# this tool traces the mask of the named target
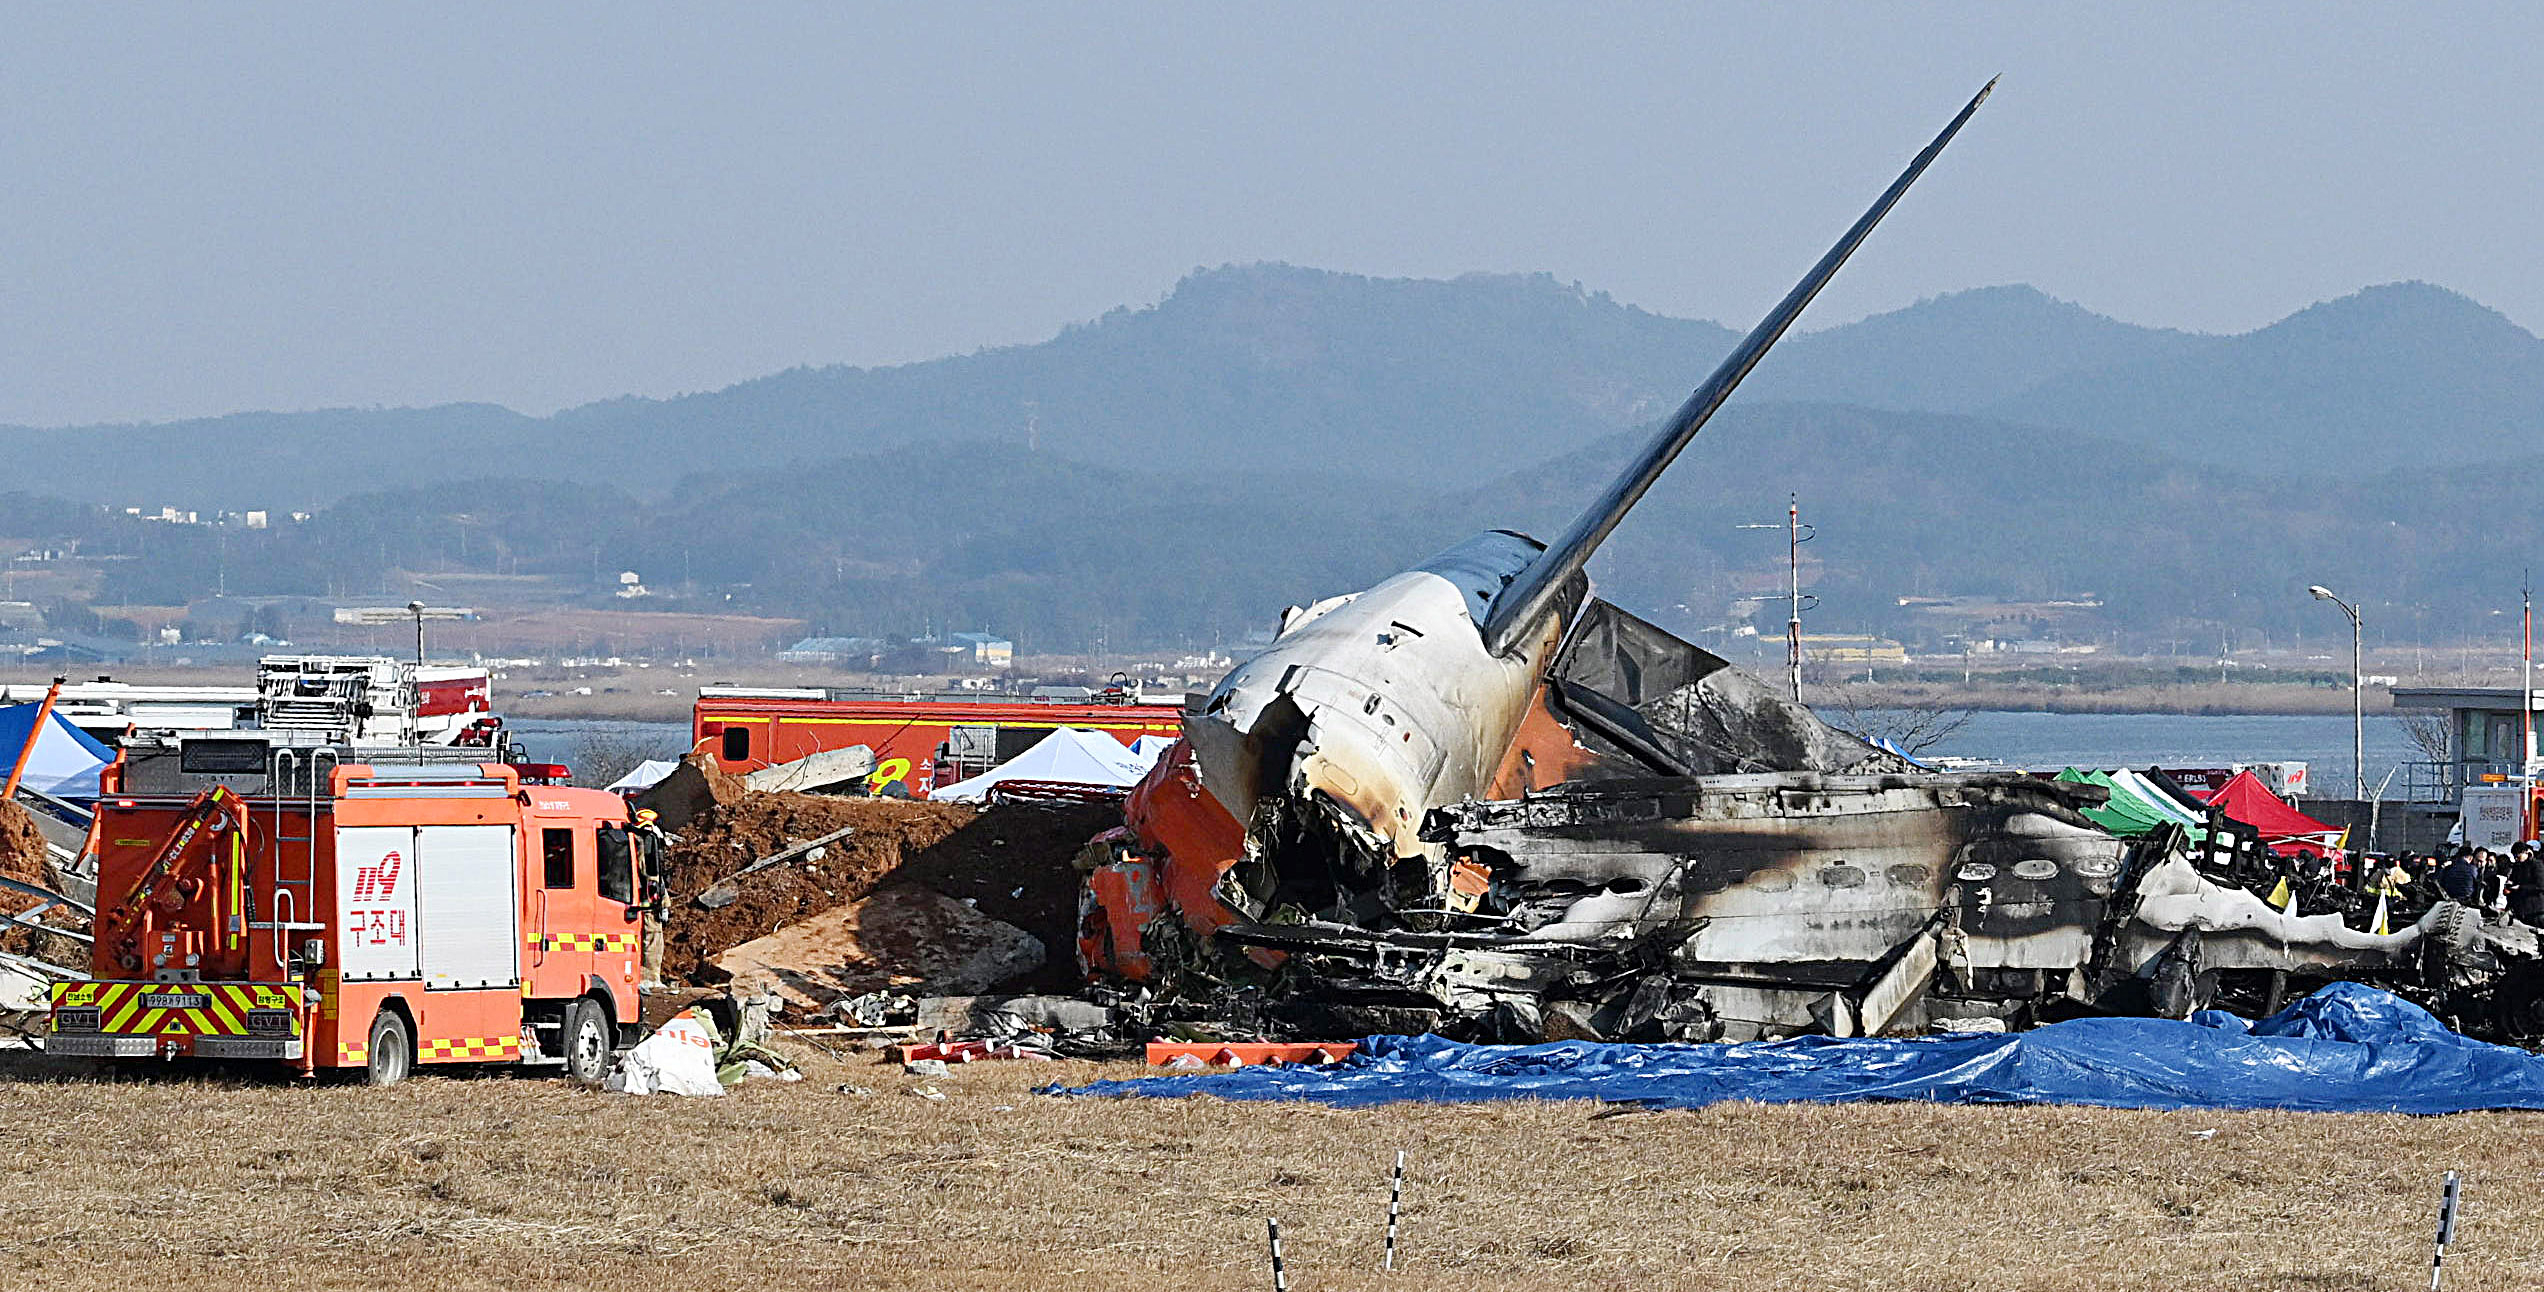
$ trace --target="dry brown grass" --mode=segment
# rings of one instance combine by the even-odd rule
[[[729,1288],[1262,1286],[1263,1217],[1281,1218],[1296,1288],[2232,1288],[2406,1289],[2423,1285],[2437,1181],[2448,1166],[2468,1172],[2466,1218],[2450,1287],[2528,1288],[2544,1270],[2544,1121],[2507,1115],[2424,1119],[2283,1114],[2152,1114],[2080,1109],[1743,1106],[1599,1119],[1581,1103],[1361,1110],[1196,1101],[1066,1101],[1030,1095],[1033,1083],[1126,1074],[1089,1065],[983,1064],[935,1082],[945,1102],[914,1098],[898,1069],[822,1063],[802,1085],[755,1084],[717,1102],[627,1099],[520,1076],[423,1079],[389,1090],[196,1080],[0,1084],[0,1117],[14,1161],[0,1184],[0,1283],[13,1288]],[[1387,1159],[1400,1146],[1412,1154],[1403,1267],[1387,1281],[1374,1274]],[[841,1080],[875,1088],[863,1098],[833,1092]]]

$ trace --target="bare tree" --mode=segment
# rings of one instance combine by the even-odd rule
[[[606,787],[648,760],[673,757],[677,752],[664,748],[660,740],[629,731],[604,727],[595,727],[582,732],[574,739],[569,764],[573,770],[575,785],[595,788]]]
[[[2420,711],[2395,715],[2406,737],[2428,763],[2446,763],[2449,759],[2449,722],[2446,715],[2430,711]]]
[[[1912,702],[1875,692],[1860,685],[1843,684],[1819,688],[1824,699],[1814,708],[1828,724],[1870,743],[1883,744],[1912,757],[1937,747],[1964,729],[1974,717],[1974,710],[1964,707]]]

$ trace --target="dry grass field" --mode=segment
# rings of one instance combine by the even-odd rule
[[[643,1288],[684,1289],[1264,1287],[1263,1217],[1281,1219],[1295,1288],[2402,1289],[2425,1286],[2428,1236],[2442,1170],[2467,1171],[2466,1214],[2450,1287],[2533,1288],[2544,1271],[2544,1120],[2506,1115],[2430,1119],[1995,1108],[1726,1106],[1700,1112],[1600,1117],[1585,1104],[1400,1107],[1363,1111],[1199,1101],[1067,1101],[1031,1095],[1034,1083],[1126,1074],[1088,1064],[981,1064],[932,1082],[947,1098],[927,1101],[895,1067],[812,1062],[804,1084],[752,1083],[725,1100],[635,1099],[514,1075],[425,1078],[388,1090],[226,1080],[62,1080],[20,1055],[0,1063],[0,1129],[13,1161],[0,1182],[0,1284],[10,1288]],[[1398,1146],[1412,1159],[1401,1269],[1375,1274],[1387,1164]]]

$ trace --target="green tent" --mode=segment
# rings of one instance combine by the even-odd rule
[[[2102,807],[2083,809],[2083,814],[2115,835],[2126,838],[2142,837],[2162,826],[2183,824],[2179,814],[2145,798],[2140,790],[2126,780],[2116,779],[2111,773],[2068,767],[2054,779],[2064,782],[2095,785],[2106,789],[2111,797]],[[2198,826],[2189,827],[2195,839],[2205,833]]]

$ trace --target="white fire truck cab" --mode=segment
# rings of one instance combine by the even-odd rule
[[[630,829],[625,801],[607,792],[564,787],[562,766],[459,762],[460,750],[376,750],[289,742],[287,733],[236,732],[135,742],[106,770],[94,830],[99,884],[90,979],[54,985],[47,1050],[120,1059],[268,1059],[303,1072],[359,1070],[375,1085],[400,1081],[419,1064],[488,1063],[560,1066],[579,1080],[597,1081],[637,1020],[642,909],[658,894],[659,835]]]

